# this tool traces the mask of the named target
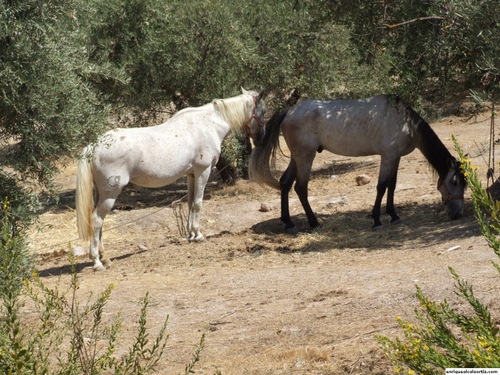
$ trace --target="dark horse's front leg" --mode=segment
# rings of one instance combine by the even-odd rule
[[[391,217],[391,224],[400,220],[400,219],[396,213],[394,205],[394,195],[397,179],[397,174],[400,158],[397,158],[389,162],[382,157],[379,178],[377,186],[377,196],[372,211],[372,217],[374,221],[373,230],[377,230],[381,228],[382,224],[380,220],[380,215],[381,203],[386,190],[388,191],[386,211]]]
[[[391,223],[395,223],[400,221],[400,219],[396,212],[394,204],[394,196],[397,180],[397,175],[399,164],[400,158],[398,158],[396,164],[390,177],[388,185],[386,213],[391,216]]]
[[[372,230],[377,230],[381,229],[382,225],[382,223],[380,219],[380,213],[381,203],[387,187],[387,183],[385,182],[379,182],[377,185],[377,194],[374,205],[372,210],[371,217],[373,218],[374,222],[373,227],[372,225]]]

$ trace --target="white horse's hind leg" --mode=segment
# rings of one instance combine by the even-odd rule
[[[206,168],[199,176],[188,175],[188,206],[189,210],[188,225],[188,241],[204,241],[205,237],[201,232],[199,221],[200,213],[201,213],[203,197],[206,184],[210,175],[210,168]]]
[[[94,264],[93,267],[94,270],[99,271],[106,270],[100,259],[100,256],[103,252],[101,240],[102,228],[104,217],[99,214],[97,207],[93,213],[92,217],[93,227],[94,227],[93,236],[90,242],[90,257]]]
[[[192,210],[194,198],[194,187],[195,179],[194,175],[188,175],[187,177],[188,189],[188,224],[187,222],[188,240],[192,241],[191,240],[194,235],[191,230],[192,226],[193,215],[192,214]]]

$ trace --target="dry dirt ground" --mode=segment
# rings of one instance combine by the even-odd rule
[[[375,339],[376,335],[395,337],[401,334],[395,317],[413,320],[416,305],[415,288],[417,284],[433,299],[447,299],[459,309],[463,303],[453,294],[453,280],[448,270],[449,265],[473,284],[479,297],[499,316],[498,272],[489,263],[495,256],[482,237],[473,216],[470,193],[466,191],[466,210],[463,218],[451,222],[441,206],[435,176],[420,152],[416,151],[401,160],[396,200],[402,222],[393,226],[385,216],[383,230],[372,233],[369,215],[375,196],[379,157],[346,158],[324,152],[317,155],[310,185],[310,200],[322,223],[321,229],[311,232],[296,196],[291,194],[291,212],[301,232],[296,236],[286,235],[279,220],[279,192],[244,181],[231,188],[220,188],[215,175],[205,194],[202,222],[207,241],[203,243],[189,243],[181,237],[171,203],[185,194],[185,180],[159,190],[130,187],[122,193],[113,212],[105,221],[104,242],[114,265],[105,272],[93,272],[86,256],[79,257],[77,269],[81,279],[79,295],[84,302],[90,292],[101,292],[109,283],[115,286],[106,309],[107,320],[119,313],[124,323],[119,354],[127,349],[137,324],[142,298],[150,292],[149,325],[153,336],[167,316],[169,339],[165,354],[158,368],[157,374],[182,374],[202,334],[207,336],[196,374],[212,374],[218,370],[226,374],[387,374],[394,370]],[[32,251],[40,254],[39,270],[47,286],[68,285],[71,267],[65,253],[71,246],[88,246],[77,239],[74,205],[75,167],[72,163],[58,178],[61,188],[61,203],[47,209],[29,236]],[[431,125],[454,155],[452,133],[479,168],[479,176],[486,176],[490,119],[486,116],[464,123],[458,118],[447,118]],[[358,187],[354,178],[360,174],[370,175],[372,182]],[[270,212],[260,212],[262,202],[271,206]]]

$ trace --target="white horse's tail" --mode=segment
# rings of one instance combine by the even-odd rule
[[[279,146],[280,125],[287,113],[287,109],[283,112],[274,114],[273,116],[268,122],[266,126],[266,131],[262,142],[262,146],[256,146],[253,151],[249,163],[249,172],[250,180],[258,183],[267,185],[280,191],[280,183],[272,174],[271,169],[275,169],[274,165],[276,156],[276,151]]]
[[[79,161],[78,167],[76,193],[75,202],[76,203],[77,223],[78,232],[81,239],[88,241],[93,235],[92,214],[94,207],[93,189],[94,185],[92,173],[91,161],[87,155],[86,150]]]

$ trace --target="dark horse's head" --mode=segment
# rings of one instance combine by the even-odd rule
[[[438,185],[438,189],[441,193],[443,202],[448,208],[448,214],[451,219],[456,219],[463,215],[464,207],[464,191],[466,187],[466,180],[461,168],[460,162],[453,158],[448,159],[448,170],[445,176],[439,178]]]

